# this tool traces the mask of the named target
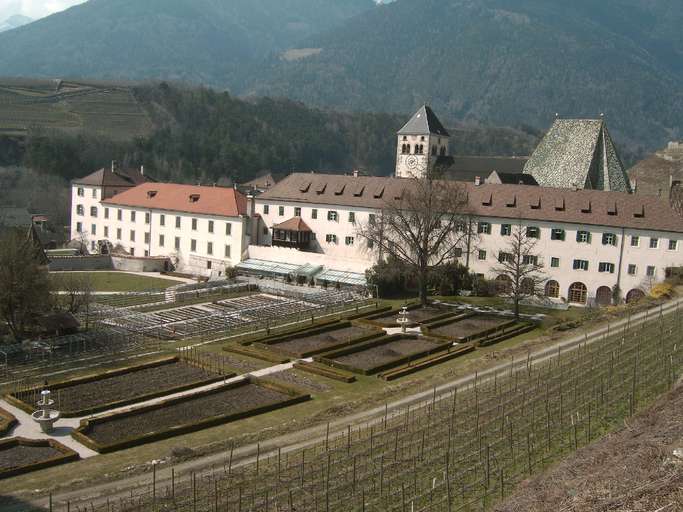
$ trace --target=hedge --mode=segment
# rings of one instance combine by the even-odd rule
[[[32,440],[21,438],[12,438],[0,442],[0,457],[3,450],[19,446],[50,447],[60,452],[61,455],[31,464],[0,470],[0,480],[28,473],[78,460],[80,459],[79,454],[54,440],[50,439]]]
[[[475,347],[471,345],[467,345],[448,352],[444,354],[439,354],[435,356],[419,362],[413,365],[389,371],[380,375],[382,379],[389,381],[412,374],[461,356],[474,351]]]
[[[181,385],[170,389],[156,391],[151,393],[74,411],[63,411],[61,417],[66,418],[74,418],[92,415],[97,413],[138,403],[208,385],[236,376],[235,372]],[[98,382],[105,379],[147,369],[175,363],[181,361],[176,355],[136,366],[125,367],[101,373],[60,382],[47,386],[52,392],[83,384]],[[7,397],[7,401],[30,414],[37,409],[12,394]],[[35,388],[27,391],[29,393],[35,392],[39,393],[42,389]]]
[[[0,408],[0,437],[3,437],[9,434],[13,428],[17,425],[18,421],[12,414]]]
[[[78,429],[71,434],[73,438],[82,444],[100,453],[108,453],[121,450],[186,434],[272,411],[309,400],[311,396],[307,394],[301,394],[281,384],[252,377],[248,377],[240,381],[227,384],[218,388],[180,397],[169,399],[159,403],[140,408],[107,415],[91,419],[82,420]],[[236,413],[219,415],[199,421],[195,423],[181,425],[108,444],[101,444],[88,437],[87,433],[91,426],[99,423],[104,423],[113,418],[121,418],[136,415],[140,413],[159,409],[208,395],[243,386],[248,384],[254,384],[274,390],[289,396],[288,400]]]
[[[385,345],[397,340],[406,338],[413,339],[418,339],[418,335],[396,334],[398,335],[386,336],[375,339],[330,353],[327,353],[323,356],[315,358],[316,361],[332,367],[359,374],[366,375],[371,375],[408,363],[412,360],[445,351],[449,347],[449,343],[434,338],[430,338],[426,341],[436,342],[437,346],[408,356],[404,356],[388,362],[366,369],[362,369],[349,365],[335,361],[334,358],[351,354],[379,346]]]
[[[334,368],[315,363],[307,363],[295,363],[293,368],[309,373],[345,383],[352,383],[356,381],[356,377],[354,375],[343,372]]]

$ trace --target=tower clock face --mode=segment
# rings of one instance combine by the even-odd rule
[[[407,167],[413,170],[418,167],[418,161],[417,157],[413,155],[407,158],[406,163]]]

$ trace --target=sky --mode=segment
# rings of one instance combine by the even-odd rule
[[[34,19],[38,19],[63,10],[67,8],[84,2],[86,0],[0,0],[0,21],[4,20],[13,15],[18,14],[22,14]]]

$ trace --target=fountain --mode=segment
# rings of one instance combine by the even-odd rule
[[[54,405],[54,400],[50,399],[51,393],[48,389],[41,392],[41,400],[37,404],[40,409],[32,414],[33,420],[40,424],[41,430],[45,433],[51,433],[53,430],[55,422],[59,420],[60,416],[60,412],[49,408]]]
[[[404,335],[407,331],[407,327],[411,322],[409,318],[408,317],[408,310],[407,306],[403,306],[399,315],[399,319],[398,317],[397,321],[401,326],[402,332]]]

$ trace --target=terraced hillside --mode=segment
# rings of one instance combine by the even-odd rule
[[[37,127],[72,132],[84,131],[92,135],[103,135],[115,140],[121,140],[150,134],[153,128],[153,124],[144,108],[137,101],[129,88],[123,85],[63,81],[59,80],[9,79],[0,79],[0,135],[23,136],[29,129]]]

